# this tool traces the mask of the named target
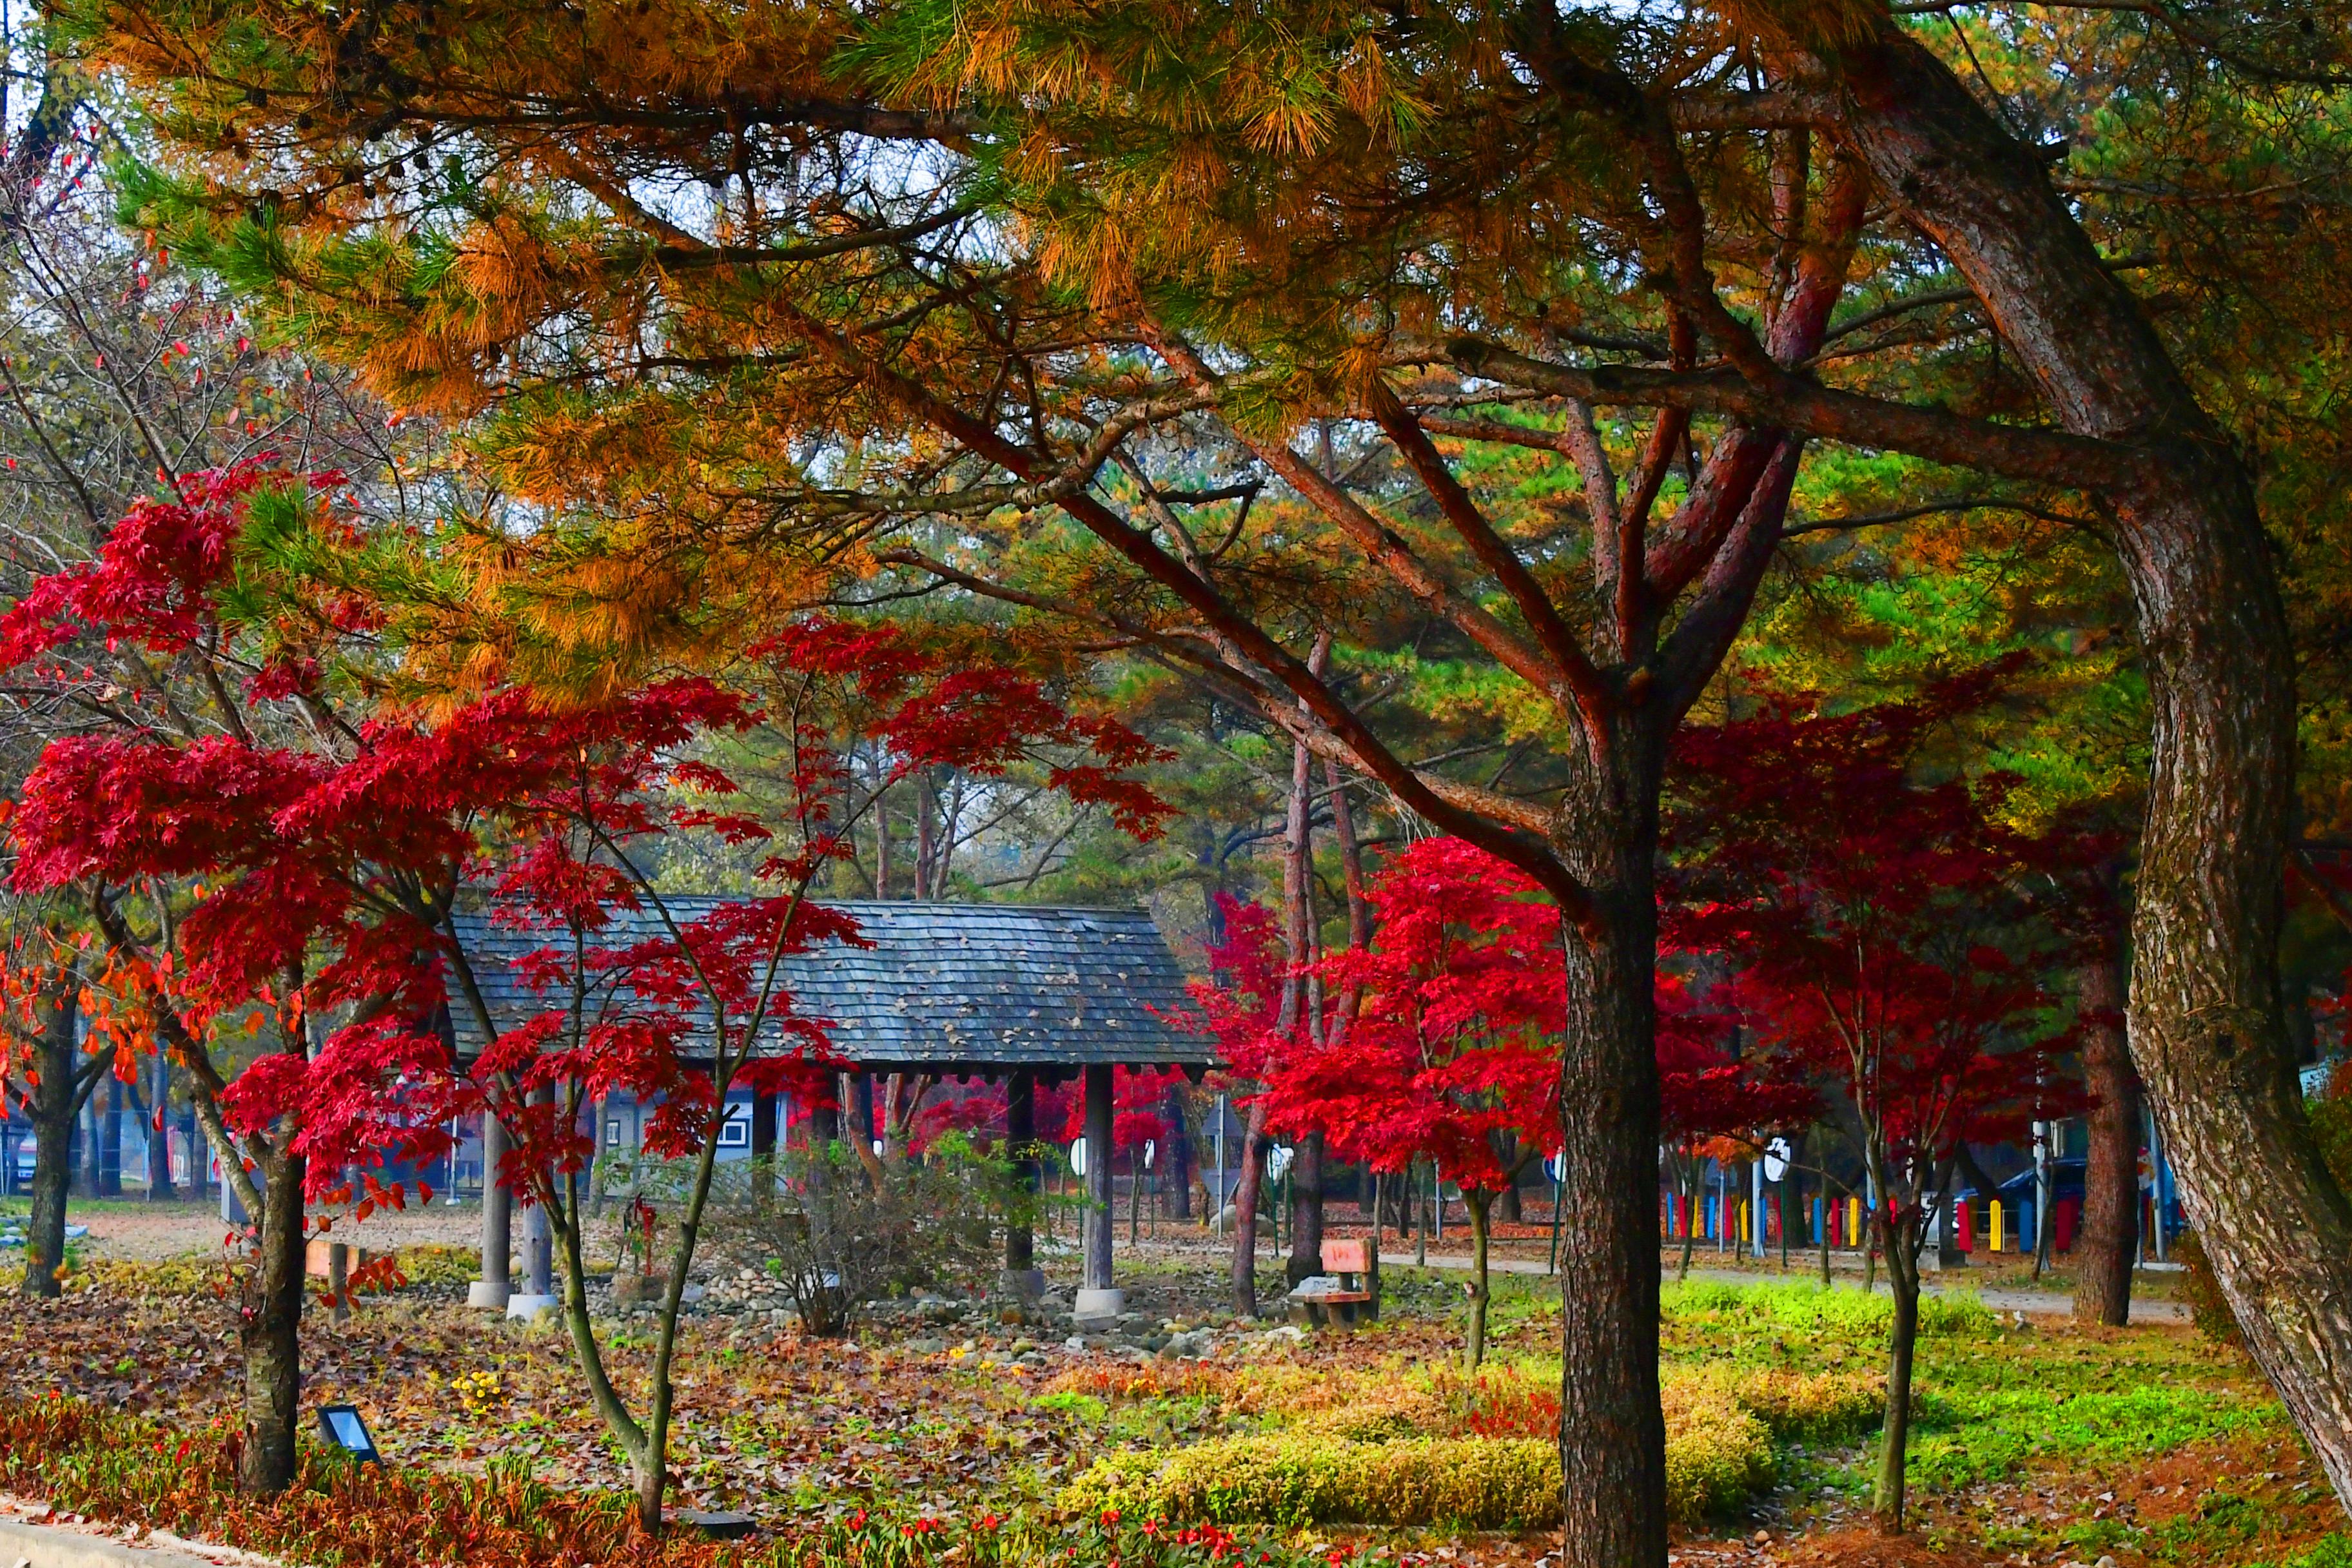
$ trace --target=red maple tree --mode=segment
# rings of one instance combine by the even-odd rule
[[[538,1009],[523,1021],[499,1019],[485,1003],[461,943],[447,952],[485,1047],[469,1087],[505,1130],[509,1146],[499,1177],[547,1215],[562,1263],[563,1316],[596,1408],[632,1464],[641,1524],[659,1527],[674,1394],[668,1376],[685,1287],[712,1184],[730,1093],[793,1091],[796,1103],[824,1103],[833,1074],[823,1020],[802,1015],[782,978],[786,960],[823,944],[863,941],[847,913],[810,901],[815,880],[851,851],[850,826],[894,783],[942,763],[985,779],[1024,761],[1040,764],[1058,790],[1148,837],[1163,808],[1125,773],[1152,751],[1122,725],[1070,714],[1019,673],[950,658],[893,629],[807,616],[751,647],[732,680],[758,696],[698,682],[670,684],[661,703],[640,698],[555,717],[558,752],[578,759],[487,813],[506,848],[489,882],[498,921],[545,939],[519,966]],[[633,1411],[607,1372],[588,1310],[583,1209],[572,1180],[593,1152],[580,1119],[589,1102],[617,1092],[653,1107],[644,1135],[648,1155],[689,1161],[643,1413]],[[695,907],[671,897],[657,876],[664,842],[693,833],[755,852],[759,894]],[[732,809],[736,781],[711,762],[678,759],[702,733],[742,734],[760,727],[781,753],[782,822]],[[879,788],[871,773],[854,789],[847,760],[853,750],[881,759]]]
[[[1687,1278],[1696,1241],[1697,1193],[1707,1164],[1761,1159],[1772,1134],[1810,1124],[1820,1112],[1820,1092],[1786,1058],[1755,1049],[1754,1021],[1742,1011],[1733,986],[1717,986],[1704,995],[1682,974],[1662,971],[1655,984],[1662,1147],[1675,1197],[1684,1207],[1679,1276]]]
[[[814,878],[847,847],[844,747],[878,746],[904,771],[947,763],[984,776],[1032,760],[1064,791],[1148,835],[1160,809],[1124,772],[1150,751],[1122,726],[1072,715],[1016,673],[955,661],[893,631],[807,619],[750,651],[731,684],[685,677],[572,703],[496,680],[434,706],[390,702],[381,632],[392,607],[308,566],[367,543],[331,502],[339,480],[251,465],[182,479],[175,498],[140,502],[112,531],[96,563],[40,579],[0,623],[0,660],[97,716],[90,731],[50,743],[27,781],[13,826],[17,889],[78,890],[136,980],[142,1023],[190,1074],[201,1120],[252,1220],[241,1277],[247,1394],[240,1479],[256,1491],[282,1489],[293,1473],[303,1242],[314,1202],[404,1203],[404,1190],[374,1174],[386,1160],[425,1163],[444,1149],[450,1117],[481,1107],[507,1128],[513,1148],[495,1177],[547,1209],[565,1244],[567,1321],[599,1407],[639,1472],[641,1521],[658,1524],[677,1289],[667,1302],[648,1417],[634,1419],[613,1389],[587,1324],[570,1176],[588,1156],[577,1113],[584,1097],[621,1090],[653,1105],[652,1152],[697,1157],[699,1210],[730,1088],[769,1089],[814,1067],[823,1035],[778,983],[782,960],[817,942],[856,940],[849,922],[807,900]],[[522,966],[545,1005],[512,1027],[492,1016],[454,918],[462,899],[550,938]],[[684,917],[650,875],[664,840],[688,834],[738,847],[768,846],[755,870],[769,890]],[[778,750],[790,788],[782,823],[726,810],[734,783],[698,754],[707,738],[757,731]],[[469,1073],[459,1069],[436,1023],[445,1007],[470,1014],[485,1046]],[[129,644],[147,679],[127,691],[113,676]],[[682,1285],[693,1242],[687,1225],[672,1278]]]
[[[1414,844],[1385,868],[1369,888],[1375,928],[1369,946],[1333,952],[1311,966],[1323,995],[1358,997],[1353,1021],[1320,1033],[1282,1028],[1270,1003],[1283,976],[1272,922],[1235,910],[1224,959],[1235,984],[1197,992],[1234,1069],[1265,1085],[1259,1097],[1269,1130],[1298,1136],[1319,1131],[1332,1152],[1385,1173],[1402,1173],[1423,1159],[1461,1189],[1470,1215],[1474,1257],[1466,1357],[1474,1368],[1483,1358],[1488,1291],[1487,1256],[1492,1203],[1538,1154],[1558,1143],[1559,1075],[1555,1040],[1565,1021],[1559,913],[1527,876],[1462,840],[1435,837]]]
[[[2059,1011],[2042,977],[2052,951],[2021,890],[2040,848],[2000,820],[2011,778],[1932,776],[1928,745],[1954,718],[1988,701],[2000,677],[1990,669],[1938,683],[1916,700],[1832,714],[1805,699],[1771,699],[1754,718],[1685,730],[1675,746],[1683,781],[1666,839],[1675,860],[1666,927],[1675,943],[1735,966],[1738,1004],[1758,1024],[1759,1047],[1800,1076],[1834,1086],[1872,1194],[1872,1239],[1885,1258],[1895,1297],[1887,1414],[1874,1510],[1886,1530],[1901,1530],[1912,1359],[1916,1335],[1920,1256],[1933,1217],[1948,1204],[1954,1160],[1961,1142],[2006,1139],[2052,1105]]]

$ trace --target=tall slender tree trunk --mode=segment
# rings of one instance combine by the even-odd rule
[[[246,1282],[241,1342],[245,1366],[245,1420],[238,1466],[238,1489],[249,1496],[272,1496],[287,1489],[296,1475],[300,1382],[299,1328],[305,1282],[303,1160],[282,1154],[262,1169],[264,1206],[256,1235],[251,1275]]]
[[[173,1176],[168,1127],[171,1087],[171,1070],[169,1059],[159,1052],[154,1060],[152,1106],[145,1118],[144,1130],[148,1138],[148,1197],[150,1202],[168,1202],[177,1197],[177,1184]]]
[[[1494,1209],[1495,1217],[1503,1223],[1517,1224],[1525,1223],[1522,1196],[1515,1177],[1513,1183],[1496,1194]],[[1517,1170],[1519,1166],[1517,1141],[1516,1135],[1507,1131],[1498,1132],[1495,1139],[1498,1162],[1506,1169]]]
[[[2042,153],[2011,138],[1943,64],[1884,15],[1869,41],[1841,47],[1842,134],[1961,272],[2068,429],[2133,445],[2141,456],[2136,482],[2110,495],[2116,543],[2135,597],[2153,711],[2151,769],[2134,920],[2128,1039],[2168,1149],[2175,1154],[2188,1208],[2248,1343],[2342,1499],[2352,1498],[2352,1209],[2325,1168],[2301,1109],[2280,1001],[2277,962],[2296,725],[2293,647],[2251,480],[2231,445],[2202,411],[2140,307],[2052,189]]]
[[[1355,829],[1352,808],[1344,775],[1336,763],[1326,764],[1326,779],[1330,794],[1333,832],[1340,856],[1348,918],[1348,946],[1352,952],[1367,950],[1372,939],[1372,921],[1362,848]],[[1337,1001],[1333,1029],[1342,1031],[1353,1023],[1360,1008],[1361,988],[1350,984]]]
[[[53,1299],[61,1293],[59,1271],[64,1264],[68,1203],[73,1174],[73,1131],[79,1106],[75,1041],[79,979],[69,970],[42,996],[42,1032],[37,1048],[40,1077],[29,1107],[36,1143],[22,1295]]]
[[[1561,1064],[1562,1160],[1560,1277],[1563,1348],[1560,1446],[1564,1491],[1563,1568],[1623,1568],[1665,1562],[1664,1436],[1657,1378],[1659,1278],[1654,1208],[1660,1119],[1654,1014],[1656,914],[1654,878],[1657,842],[1658,749],[1637,720],[1620,727],[1613,766],[1581,758],[1557,821],[1554,849],[1591,894],[1597,913],[1591,929],[1565,931],[1566,1016]]]
[[[1472,1234],[1472,1270],[1465,1352],[1466,1369],[1475,1373],[1482,1365],[1486,1347],[1490,1296],[1489,1258],[1490,1213],[1496,1194],[1480,1188],[1465,1187],[1464,1192]]]
[[[1904,1236],[1895,1236],[1887,1248],[1888,1276],[1895,1305],[1889,1332],[1887,1392],[1879,1464],[1873,1496],[1873,1515],[1879,1531],[1889,1535],[1904,1531],[1907,1475],[1907,1434],[1917,1332],[1920,1282],[1914,1248]]]
[[[1832,1285],[1832,1279],[1830,1235],[1832,1209],[1835,1202],[1828,1178],[1824,1175],[1821,1180],[1820,1192],[1822,1213],[1817,1239],[1820,1285],[1826,1289]]]
[[[79,1135],[75,1146],[75,1163],[74,1190],[79,1196],[94,1199],[101,1195],[100,1138],[94,1093],[86,1093],[77,1097],[75,1122]],[[94,1078],[89,1086],[95,1090]]]
[[[1697,1192],[1697,1160],[1694,1157],[1683,1161],[1683,1179],[1680,1184],[1681,1194],[1685,1205],[1683,1243],[1678,1266],[1677,1283],[1685,1283],[1692,1266],[1697,1228],[1690,1221],[1696,1211]]]
[[[2077,969],[2078,1002],[2084,1024],[2080,1054],[2086,1087],[2095,1102],[2087,1116],[2088,1138],[2083,1237],[2076,1245],[2074,1316],[2080,1321],[2119,1326],[2127,1322],[2138,1234],[2138,1163],[2143,1111],[2141,1085],[2130,1059],[2125,1027],[2126,983],[2121,932],[2115,932]]]
[[[1321,1256],[1325,1192],[1325,1139],[1321,1132],[1311,1132],[1297,1140],[1289,1171],[1291,1245],[1286,1273],[1289,1284],[1295,1288],[1302,1279],[1322,1273]]]
[[[1191,1121],[1181,1091],[1172,1086],[1163,1102],[1169,1127],[1169,1146],[1162,1158],[1171,1181],[1169,1213],[1174,1220],[1188,1222],[1192,1218],[1192,1184],[1195,1173],[1191,1144]]]
[[[1256,1220],[1262,1181],[1265,1114],[1262,1101],[1250,1106],[1243,1132],[1239,1171],[1234,1196],[1235,1226],[1230,1269],[1230,1310],[1243,1318],[1255,1318],[1258,1311],[1255,1285],[1257,1238]]]

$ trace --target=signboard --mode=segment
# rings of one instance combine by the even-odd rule
[[[1549,1179],[1556,1184],[1564,1181],[1565,1172],[1565,1160],[1564,1150],[1549,1154],[1543,1162],[1543,1168]]]
[[[1087,1141],[1082,1137],[1070,1143],[1068,1153],[1069,1163],[1073,1173],[1082,1178],[1087,1174]]]
[[[1775,1136],[1767,1142],[1763,1156],[1763,1173],[1768,1181],[1777,1184],[1783,1180],[1792,1160],[1792,1150],[1786,1137]]]
[[[1266,1175],[1269,1180],[1278,1182],[1282,1180],[1292,1161],[1293,1152],[1288,1145],[1276,1145],[1269,1152],[1266,1164]]]
[[[1152,1168],[1155,1163],[1157,1148],[1155,1140],[1146,1140],[1142,1149],[1142,1162],[1147,1170]]]

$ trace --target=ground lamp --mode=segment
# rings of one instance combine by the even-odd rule
[[[381,1457],[363,1420],[356,1407],[348,1404],[323,1405],[318,1415],[320,1429],[328,1441],[359,1462],[382,1465]]]

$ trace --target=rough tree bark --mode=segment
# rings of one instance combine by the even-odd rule
[[[1513,1224],[1524,1223],[1522,1194],[1516,1182],[1496,1195],[1494,1216],[1500,1222]],[[1507,1131],[1497,1133],[1495,1141],[1498,1161],[1507,1167],[1517,1169],[1519,1152],[1516,1136]]]
[[[2083,1237],[2077,1243],[2074,1315],[2079,1321],[2119,1326],[2127,1322],[2138,1234],[2138,1163],[2143,1110],[2141,1085],[2130,1059],[2125,1025],[2126,986],[2121,931],[2114,931],[2077,967],[2078,1004],[2084,1025],[2081,1053],[2085,1086],[2095,1101],[2089,1113]]]
[[[1887,1393],[1878,1469],[1874,1487],[1873,1511],[1874,1523],[1883,1534],[1899,1534],[1904,1531],[1907,1484],[1907,1430],[1910,1413],[1921,1286],[1918,1265],[1920,1240],[1916,1215],[1908,1211],[1888,1238],[1886,1256],[1894,1310],[1889,1330]]]
[[[77,1061],[76,1040],[79,978],[69,970],[49,987],[41,1002],[41,1033],[35,1048],[40,1074],[29,1104],[36,1150],[26,1239],[26,1269],[19,1289],[25,1297],[56,1298],[62,1291],[58,1272],[64,1262],[68,1192],[73,1180],[72,1142],[75,1123],[96,1077],[96,1068],[85,1068]]]
[[[303,1160],[280,1153],[256,1173],[264,1179],[264,1205],[245,1286],[240,1340],[245,1363],[245,1422],[237,1465],[239,1489],[249,1496],[273,1496],[288,1488],[296,1475],[300,1384],[299,1328],[305,1282]]]
[[[2153,711],[2151,771],[2135,912],[2128,1039],[2168,1147],[2175,1152],[2188,1208],[2251,1349],[2342,1497],[2352,1497],[2352,1209],[2322,1164],[2300,1105],[2279,997],[2277,960],[2294,743],[2294,664],[2285,617],[2248,473],[2200,406],[2141,309],[2052,189],[2042,153],[2010,136],[1943,64],[1882,15],[1869,38],[1838,47],[1842,137],[1961,272],[2066,428],[2134,448],[2133,479],[2107,493],[2115,541],[2134,595]]]
[[[1627,724],[1618,732],[1616,767],[1580,767],[1553,837],[1556,850],[1592,896],[1598,930],[1564,932],[1568,1006],[1561,1062],[1562,1179],[1559,1185],[1563,1356],[1559,1442],[1564,1484],[1565,1535],[1579,1568],[1665,1562],[1664,1431],[1657,1388],[1658,1278],[1654,1210],[1660,1110],[1654,1053],[1655,863],[1660,747],[1645,724]]]
[[[1496,1194],[1489,1190],[1465,1187],[1464,1194],[1472,1233],[1472,1278],[1470,1283],[1465,1355],[1466,1371],[1476,1373],[1482,1366],[1486,1346],[1491,1294],[1489,1268],[1491,1212]]]
[[[1249,1107],[1241,1141],[1240,1163],[1233,1201],[1236,1216],[1230,1268],[1230,1307],[1236,1315],[1248,1320],[1258,1314],[1255,1283],[1257,1240],[1257,1220],[1265,1139],[1265,1112],[1262,1101]]]
[[[1295,1157],[1289,1171],[1291,1247],[1285,1275],[1293,1288],[1305,1279],[1322,1273],[1321,1252],[1325,1193],[1325,1162],[1324,1136],[1318,1131],[1299,1138],[1295,1144]]]

